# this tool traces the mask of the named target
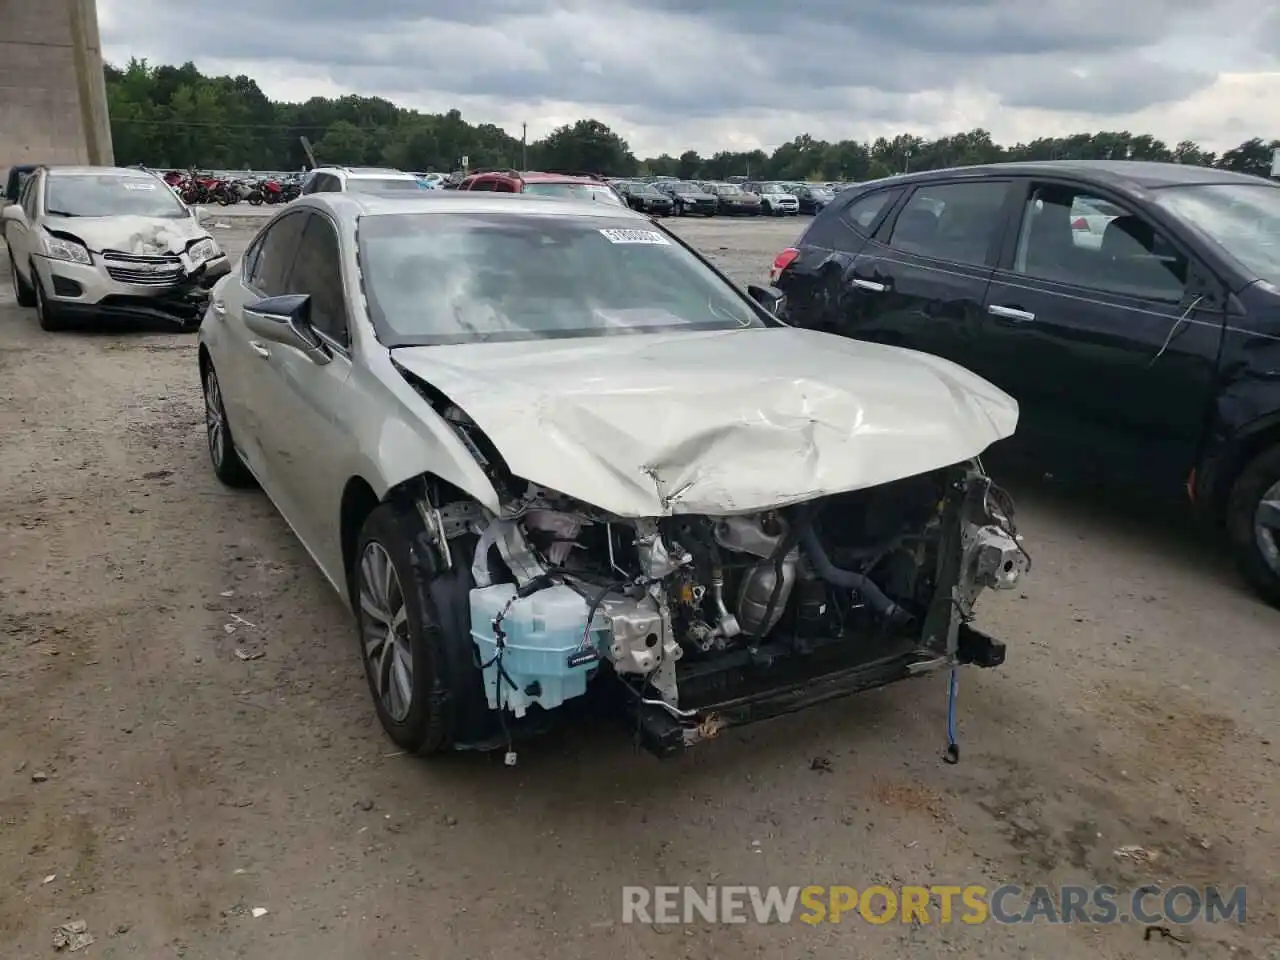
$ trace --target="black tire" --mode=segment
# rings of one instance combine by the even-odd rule
[[[404,750],[425,755],[440,753],[460,744],[481,741],[490,729],[491,719],[470,634],[469,594],[472,587],[470,568],[464,559],[445,571],[415,508],[386,502],[370,512],[363,525],[349,576],[361,657],[379,721],[390,738]],[[403,635],[396,631],[399,652],[407,649],[412,667],[409,704],[382,692],[391,688],[397,650],[393,649],[386,658],[378,655],[390,641],[374,646],[387,632],[380,619],[369,612],[377,603],[370,581],[377,575],[370,565],[389,557],[404,612]],[[465,556],[468,551],[459,548],[454,556]],[[389,611],[393,597],[383,609]]]
[[[1261,542],[1263,535],[1259,533],[1256,522],[1260,506],[1268,492],[1280,485],[1280,445],[1263,452],[1247,465],[1236,480],[1229,495],[1226,514],[1226,530],[1235,559],[1245,579],[1270,604],[1280,607],[1280,557],[1269,558]],[[1280,524],[1270,530],[1271,543],[1280,549]]]
[[[213,366],[209,363],[203,365],[201,378],[206,410],[206,433],[211,462],[215,476],[226,486],[238,489],[250,488],[256,485],[256,480],[237,452],[222,398],[221,386]],[[217,429],[221,431],[220,438],[215,438],[215,416],[217,420]]]
[[[16,263],[10,251],[9,258],[12,284],[17,304],[21,307],[30,308],[36,306],[36,299],[35,292],[31,285],[24,281],[17,270]]]
[[[66,330],[70,325],[65,316],[56,306],[49,303],[46,296],[39,276],[32,263],[30,270],[33,281],[34,304],[37,314],[37,319],[41,329],[50,332]]]

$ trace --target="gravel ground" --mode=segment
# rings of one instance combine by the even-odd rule
[[[97,940],[88,956],[167,958],[599,958],[922,958],[954,954],[1096,960],[1175,957],[1275,958],[1280,952],[1277,912],[1277,643],[1280,615],[1245,592],[1217,548],[1174,514],[1012,480],[1035,569],[1021,592],[987,596],[981,624],[1010,643],[1006,667],[962,674],[959,707],[960,765],[944,765],[946,678],[938,675],[735,732],[667,764],[634,752],[614,729],[585,729],[525,748],[515,769],[492,757],[458,756],[433,764],[397,754],[375,723],[346,610],[262,495],[221,489],[208,468],[192,335],[129,329],[46,335],[0,283],[0,957],[52,955],[55,926],[80,919]],[[1177,928],[1190,942],[1144,941],[1141,926],[870,924],[854,917],[838,925],[621,925],[621,886],[631,884],[1111,883],[1124,888],[1141,882],[1249,885],[1249,923]],[[799,224],[711,220],[676,225],[739,280],[758,280]],[[238,253],[258,220],[212,212],[220,241]],[[1127,844],[1158,854],[1145,864],[1115,856]]]

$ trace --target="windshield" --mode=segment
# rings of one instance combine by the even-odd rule
[[[614,190],[607,185],[599,184],[564,182],[526,182],[523,189],[526,194],[588,200],[597,200],[620,205],[620,200]]]
[[[439,213],[404,213],[362,217],[358,227],[358,251],[371,315],[382,343],[392,346],[627,335],[676,330],[710,330],[765,326],[749,302],[685,248],[643,220],[619,218]]]
[[[1269,184],[1219,184],[1215,185],[1188,185],[1165,188],[1155,192],[1156,202],[1210,238],[1258,278],[1280,286],[1280,188]]]
[[[682,181],[667,182],[662,185],[667,189],[679,193],[705,193],[702,187],[694,183]]]
[[[47,179],[45,209],[48,214],[59,216],[86,217],[139,216],[145,217],[179,219],[190,217],[189,211],[165,184],[155,177],[124,173],[80,174],[53,173]]]
[[[810,187],[809,192],[815,197],[823,199],[831,199],[834,195],[831,189],[824,187]]]
[[[414,192],[427,188],[415,178],[411,179],[397,178],[363,178],[349,178],[346,182],[346,191],[350,193]]]
[[[762,194],[785,194],[787,191],[783,184],[779,183],[764,183],[759,186],[758,192]]]

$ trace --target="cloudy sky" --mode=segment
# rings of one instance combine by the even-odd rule
[[[772,148],[802,132],[829,140],[912,133],[929,138],[982,125],[1003,143],[1101,128],[1151,132],[1171,142],[1188,137],[1219,150],[1253,136],[1280,137],[1280,0],[800,0],[796,5],[758,0],[195,0],[97,0],[104,53],[114,63],[136,56],[161,64],[192,60],[206,73],[249,74],[272,98],[296,100],[315,95],[371,94],[434,113],[456,106],[472,122],[495,122],[518,136],[523,120],[532,140],[560,124],[590,115],[610,124],[642,157],[666,151]]]

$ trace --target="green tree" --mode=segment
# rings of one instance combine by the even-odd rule
[[[571,170],[623,176],[634,174],[637,164],[628,144],[607,126],[598,120],[587,118],[555,129],[545,138],[531,145],[530,154],[537,158],[539,164],[549,169]]]

